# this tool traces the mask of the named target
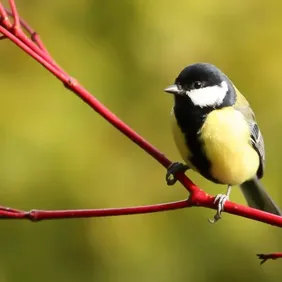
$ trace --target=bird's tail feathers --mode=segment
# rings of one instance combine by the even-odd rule
[[[280,210],[270,197],[262,185],[258,178],[254,178],[252,179],[247,181],[240,185],[240,187],[245,198],[247,202],[250,207],[265,211],[266,212],[274,214],[279,215],[281,216],[282,214]]]

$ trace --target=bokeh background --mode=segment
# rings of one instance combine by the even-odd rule
[[[180,70],[186,65],[200,61],[213,63],[226,72],[249,100],[255,112],[266,143],[267,166],[263,182],[277,203],[282,206],[281,182],[282,78],[281,68],[282,60],[281,12],[282,4],[278,1],[236,1],[216,0],[182,1],[140,0],[22,1],[17,2],[21,14],[40,34],[54,58],[113,112],[173,160],[180,160],[170,133],[169,116],[173,99],[162,90],[172,83]],[[165,170],[155,161],[101,118],[49,73],[10,42],[6,40],[0,43],[1,62],[0,67],[0,198],[1,205],[25,209],[57,209],[113,207],[156,203],[181,199],[188,196],[178,183],[172,188],[165,186],[164,176]],[[254,254],[282,251],[282,231],[275,227],[226,214],[218,224],[211,226],[207,221],[215,212],[208,209],[195,208],[155,214],[119,217],[40,222],[35,224],[25,221],[0,221],[0,281],[65,281],[69,282],[84,281],[180,281],[281,281],[281,261],[271,261],[261,267]],[[225,191],[225,187],[213,184],[190,172],[189,176],[209,193],[216,194]],[[233,189],[231,201],[245,203],[239,189]]]

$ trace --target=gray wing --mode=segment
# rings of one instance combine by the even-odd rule
[[[265,156],[264,141],[261,133],[256,122],[255,121],[251,123],[250,122],[251,139],[251,143],[256,151],[257,151],[260,157],[260,166],[258,170],[257,175],[259,179],[263,177],[265,162]]]
[[[264,142],[263,137],[256,122],[254,113],[253,112],[247,100],[240,94],[238,90],[237,91],[237,100],[235,106],[234,104],[234,108],[242,113],[246,120],[249,125],[250,131],[250,141],[253,147],[257,152],[259,154],[260,160],[260,165],[257,172],[257,176],[259,179],[262,178],[264,172],[265,154]]]

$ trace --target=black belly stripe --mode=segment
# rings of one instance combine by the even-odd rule
[[[182,100],[181,103],[177,103],[175,100],[174,112],[178,125],[185,137],[185,142],[189,149],[192,156],[188,159],[198,170],[204,177],[214,182],[218,183],[218,181],[211,176],[209,172],[211,167],[211,163],[208,159],[204,153],[203,148],[203,142],[199,138],[199,132],[203,125],[205,121],[207,114],[213,110],[209,109],[205,109],[197,107],[190,108],[184,105]]]

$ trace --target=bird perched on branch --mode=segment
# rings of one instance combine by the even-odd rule
[[[166,177],[168,185],[172,185],[176,182],[175,173],[191,169],[196,171],[206,178],[216,183],[227,185],[227,193],[216,195],[215,200],[218,205],[217,213],[210,222],[214,223],[219,219],[225,203],[229,199],[232,185],[240,185],[249,206],[274,214],[281,215],[280,211],[262,186],[259,180],[263,176],[264,170],[265,154],[263,137],[255,120],[255,116],[248,102],[226,75],[213,65],[205,63],[196,63],[183,69],[176,79],[174,84],[166,88],[165,91],[174,95],[174,104],[172,112],[172,125],[175,142],[185,163],[173,163],[168,169]]]

